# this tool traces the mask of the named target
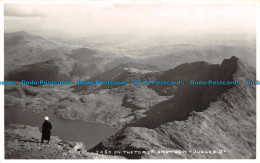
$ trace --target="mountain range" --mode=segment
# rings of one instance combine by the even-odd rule
[[[113,52],[70,45],[51,40],[22,31],[18,32],[10,33],[5,33],[5,37],[4,41],[5,45],[5,79],[18,81],[22,80],[19,76],[27,75],[26,79],[31,80],[40,80],[35,73],[35,69],[39,70],[38,74],[40,75],[42,80],[47,80],[50,78],[46,74],[53,71],[56,80],[66,78],[67,80],[86,79],[93,77],[122,64],[134,63],[144,65],[152,65],[158,67],[158,70],[166,70],[171,69],[181,64],[190,62],[203,61],[218,64],[224,59],[230,58],[232,55],[242,59],[255,67],[255,48],[244,46],[205,45],[165,45],[149,47],[150,50],[145,50],[142,55],[147,55],[146,59],[142,58],[130,57],[123,54],[118,54]],[[44,64],[47,64],[49,68],[45,68]],[[153,55],[149,55],[150,52]]]
[[[5,86],[5,105],[16,107],[37,112],[49,112],[63,119],[80,119],[100,123],[105,123],[119,130],[116,134],[93,147],[89,152],[94,152],[98,150],[122,151],[127,150],[142,151],[141,154],[130,155],[126,154],[118,154],[127,158],[249,158],[256,158],[256,87],[244,85],[246,80],[255,80],[256,76],[255,65],[255,48],[230,45],[174,45],[149,47],[153,54],[143,58],[138,58],[103,50],[86,47],[80,47],[57,42],[24,32],[5,33],[5,80],[13,80],[18,82],[13,86]],[[89,85],[81,86],[74,84],[70,86],[22,86],[20,80],[84,80],[102,80],[119,81],[124,80],[130,83],[135,80],[144,81],[156,80],[161,81],[170,81],[183,80],[185,84],[172,86],[136,85],[131,84],[120,86],[111,86]],[[229,81],[236,80],[241,81],[241,85],[231,86],[189,86],[189,80],[219,80]],[[195,150],[224,150],[224,154],[198,154],[191,152]],[[174,149],[188,153],[158,153],[158,151],[170,151]]]

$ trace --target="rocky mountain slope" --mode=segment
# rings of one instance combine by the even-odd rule
[[[161,72],[157,72],[158,68],[150,65],[130,64],[126,64],[120,65],[110,70],[90,79],[91,80],[110,80],[112,81],[123,80],[127,81],[131,84],[120,86],[104,86],[92,85],[65,87],[57,87],[55,90],[47,87],[36,87],[24,86],[7,86],[5,89],[5,97],[6,105],[37,111],[45,110],[51,112],[57,116],[66,119],[81,119],[101,123],[107,123],[116,128],[122,128],[126,124],[129,126],[139,126],[153,128],[163,123],[174,120],[184,120],[194,111],[202,111],[208,108],[211,102],[216,100],[222,94],[233,86],[189,86],[189,80],[232,80],[233,73],[237,70],[236,57],[224,61],[221,65],[212,65],[205,62],[196,62],[187,64],[183,64],[173,69]],[[183,80],[186,84],[183,86],[159,86],[133,85],[133,80],[152,80],[154,79],[159,81],[170,80]]]
[[[157,94],[156,92],[145,85],[134,85],[133,82],[135,80],[148,80],[154,76],[154,73],[157,73],[158,67],[150,65],[145,65],[129,63],[130,64],[122,64],[99,75],[89,79],[91,81],[99,80],[102,81],[126,81],[129,83],[126,85],[89,85],[78,85],[72,86],[73,90],[73,94],[61,99],[48,107],[53,110],[56,115],[63,118],[68,119],[83,119],[97,122],[102,123],[107,123],[117,128],[121,128],[125,123],[133,121],[143,116],[142,113],[148,110],[156,104],[169,99],[172,95],[166,96],[162,96]]]
[[[82,119],[95,122],[102,123],[107,123],[116,128],[121,128],[125,123],[134,121],[142,117],[144,112],[148,110],[156,104],[166,100],[172,96],[159,96],[154,90],[150,89],[145,86],[138,86],[128,85],[115,88],[107,89],[100,89],[87,94],[74,94],[61,99],[58,101],[50,105],[49,108],[52,112],[59,117],[67,119]]]
[[[178,86],[174,93],[174,97],[168,100],[158,104],[154,107],[148,111],[143,114],[147,115],[147,116],[138,121],[137,121],[129,126],[137,126],[141,127],[154,128],[163,123],[174,120],[185,120],[189,115],[193,111],[202,111],[208,107],[210,103],[216,100],[221,94],[225,92],[229,89],[233,87],[232,85],[225,85],[221,86],[211,85],[201,85],[203,86],[195,85],[190,85],[190,80],[198,81],[202,80],[203,81],[213,80],[214,81],[232,81],[232,77],[234,73],[237,69],[237,57],[230,57],[232,58],[223,61],[221,65],[210,65],[205,62],[194,62],[189,64],[185,64],[178,66],[174,69],[169,70],[160,75],[156,77],[159,81],[163,80],[170,81],[182,80],[185,84],[181,86]],[[153,88],[158,91],[158,86],[154,85]]]
[[[45,144],[40,143],[41,134],[38,127],[33,127],[21,125],[7,125],[5,131],[5,159],[122,159],[122,157],[116,157],[107,155],[103,155],[91,153],[89,153],[85,150],[84,145],[80,142],[70,142],[64,141],[53,135],[49,144],[43,143]]]
[[[39,86],[41,87],[24,86],[18,83],[14,86],[5,86],[5,105],[12,107],[16,107],[37,112],[44,111],[48,111],[64,119],[80,119],[102,123],[108,123],[112,126],[121,128],[126,122],[130,122],[143,116],[142,113],[146,111],[156,104],[170,98],[172,96],[160,96],[153,90],[145,86],[135,86],[132,84],[121,86],[100,86],[96,85],[86,86],[73,85],[72,87],[68,86]],[[124,80],[131,81],[146,78],[153,76],[153,72],[157,72],[157,66],[134,64],[130,64],[124,64],[119,66],[90,79],[91,80]],[[20,76],[26,78],[28,74]]]
[[[228,60],[225,60],[219,68],[223,67],[228,75],[221,77],[227,77],[230,79],[242,81],[242,85],[226,88],[219,88],[226,90],[222,91],[208,91],[203,88],[199,87],[195,91],[192,87],[190,90],[185,89],[187,95],[183,98],[177,98],[180,103],[184,102],[184,108],[179,108],[181,110],[177,114],[181,113],[186,114],[185,118],[174,117],[178,108],[174,105],[174,100],[163,102],[145,113],[146,117],[132,123],[127,127],[122,129],[116,134],[108,139],[103,141],[91,150],[91,152],[107,150],[113,151],[115,150],[140,151],[134,154],[120,153],[127,158],[225,158],[240,159],[238,158],[248,159],[256,157],[256,93],[255,86],[248,86],[244,84],[245,80],[255,80],[255,70],[250,65],[234,57]],[[220,93],[206,104],[202,104],[206,101],[207,96],[214,95],[214,92]],[[207,71],[205,67],[196,73],[202,74]],[[189,94],[191,90],[202,94],[197,97],[193,93]],[[197,103],[189,102],[195,98]],[[185,113],[185,110],[190,110],[190,112]]]
[[[189,86],[189,80],[238,80],[243,83],[247,80],[255,80],[255,69],[244,61],[234,57],[225,60],[220,64],[212,64],[197,60],[202,60],[219,63],[224,59],[234,54],[241,56],[254,66],[254,57],[255,50],[251,48],[228,46],[197,46],[189,45],[166,48],[168,53],[160,57],[156,55],[143,59],[136,59],[128,57],[115,55],[109,52],[85,48],[74,48],[33,35],[23,32],[5,34],[5,80],[74,80],[78,79],[87,80],[125,80],[131,82],[135,80],[183,80],[186,84],[182,86],[151,86],[130,84],[121,86],[102,86],[98,85],[92,86],[42,86],[38,87],[22,86],[19,82],[14,86],[5,86],[5,105],[37,112],[46,111],[50,112],[61,118],[68,119],[80,119],[102,123],[107,123],[117,129],[121,129],[117,134],[99,144],[89,151],[93,152],[105,150],[133,150],[141,152],[141,154],[120,154],[128,158],[255,158],[255,87],[242,85],[236,86]],[[197,154],[190,152],[196,150],[223,150],[221,154]],[[178,152],[162,153],[157,152],[161,150],[166,151],[178,150]],[[180,151],[187,151],[181,154]]]

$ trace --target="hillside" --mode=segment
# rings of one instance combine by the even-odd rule
[[[70,88],[75,90],[73,90],[73,94],[61,99],[54,103],[48,106],[54,113],[54,114],[60,117],[67,119],[81,119],[93,121],[101,123],[107,123],[117,128],[121,128],[125,123],[129,122],[134,121],[142,117],[144,112],[148,110],[156,104],[157,104],[168,99],[173,96],[164,96],[158,95],[155,91],[144,85],[134,85],[132,80],[148,80],[154,76],[154,73],[157,73],[158,69],[156,66],[148,65],[143,65],[135,63],[129,63],[127,64],[122,64],[114,68],[94,77],[89,79],[90,81],[95,80],[99,80],[104,81],[108,80],[113,81],[120,81],[124,80],[130,82],[126,85],[110,85],[112,86],[106,85],[101,86],[99,85],[75,85]]]
[[[115,157],[107,155],[102,155],[91,153],[86,152],[84,145],[80,142],[69,142],[62,140],[55,136],[52,136],[49,144],[41,144],[40,142],[41,134],[38,127],[33,127],[21,125],[7,125],[5,131],[5,159],[122,159],[122,157]]]
[[[8,73],[25,65],[33,64],[38,62],[45,61],[55,58],[61,58],[63,57],[63,53],[66,53],[70,51],[70,47],[63,45],[65,44],[58,43],[54,41],[48,40],[36,35],[33,35],[23,31],[18,32],[10,33],[5,33],[4,37],[4,41],[5,65],[5,75]]]
[[[118,58],[118,55],[103,51],[76,47],[78,46],[69,45],[46,39],[36,35],[33,35],[23,31],[19,32],[5,33],[5,39],[4,37],[5,47],[5,80],[10,80],[21,81],[20,76],[24,76],[24,74],[28,74],[26,79],[33,80],[39,80],[39,77],[37,76],[35,71],[39,71],[42,80],[49,80],[47,73],[53,72],[55,77],[53,80],[65,80],[63,79],[70,80],[80,78],[88,78],[96,75],[101,73],[105,71],[105,66],[109,63]]]
[[[82,47],[66,44],[51,40],[22,31],[18,32],[10,33],[5,33],[4,41],[5,45],[5,80],[20,80],[18,76],[23,76],[23,74],[35,74],[33,69],[36,69],[43,73],[42,78],[44,80],[48,80],[44,74],[52,71],[57,72],[56,78],[62,80],[65,76],[67,80],[87,79],[94,77],[123,64],[131,64],[150,65],[155,67],[159,70],[166,70],[174,68],[179,65],[185,63],[200,61],[202,60],[210,63],[219,64],[222,60],[235,56],[242,59],[255,66],[255,57],[256,49],[249,47],[234,46],[206,45],[177,45],[173,44],[167,45],[161,45],[149,47],[140,51],[139,58],[134,55],[132,56],[127,56],[124,52],[120,53],[112,52],[108,50],[93,49],[88,47],[87,45]],[[38,78],[34,78],[35,75],[31,75],[30,79],[37,80]],[[50,64],[45,65],[46,61]],[[120,51],[120,47],[119,49],[113,49]],[[46,66],[51,67],[50,69]]]
[[[173,107],[174,101],[168,102],[168,106],[160,108],[160,104],[145,113],[147,116],[134,123],[130,123],[128,127],[122,129],[116,134],[108,139],[103,141],[89,151],[110,150],[131,150],[140,151],[142,154],[131,155],[127,154],[122,155],[128,158],[211,158],[240,159],[238,158],[248,159],[256,157],[256,93],[255,86],[247,86],[243,84],[242,85],[222,89],[226,89],[217,93],[220,93],[205,105],[188,102],[194,97],[197,102],[202,102],[206,101],[204,96],[193,97],[197,94],[192,94],[186,98],[177,98],[181,103],[186,101],[186,107],[181,108],[180,113],[189,110],[186,114],[185,118],[181,118],[175,117],[176,112]],[[255,70],[244,62],[234,57],[224,61],[220,67],[222,67],[231,74],[221,77],[232,77],[233,80],[238,80],[242,81],[249,80],[255,80]],[[193,153],[194,150],[203,151],[203,154]],[[212,152],[216,149],[217,154],[210,154],[209,150]],[[203,88],[198,88],[203,95]],[[229,71],[225,68],[231,68],[232,71]],[[161,102],[163,107],[165,102]],[[205,66],[203,70],[207,71]],[[164,151],[164,153],[159,153],[160,151]],[[200,110],[195,110],[196,108]],[[152,122],[148,120],[153,120]]]
[[[255,158],[255,131],[256,127],[255,112],[255,87],[242,85],[236,86],[189,86],[189,80],[239,80],[242,84],[246,80],[255,80],[254,59],[255,50],[251,48],[230,46],[197,46],[187,45],[166,47],[167,53],[159,57],[154,50],[150,57],[143,59],[136,59],[99,50],[87,48],[75,48],[23,32],[5,33],[5,80],[75,80],[79,79],[86,80],[123,80],[131,82],[135,80],[184,80],[185,86],[151,86],[130,84],[121,86],[65,86],[53,87],[43,86],[39,87],[23,86],[18,82],[15,86],[5,86],[5,105],[35,112],[46,111],[64,119],[78,119],[108,124],[120,130],[117,134],[99,144],[90,151],[111,150],[132,150],[144,152],[136,155],[120,154],[128,158]],[[224,154],[196,154],[189,152],[195,150],[224,150]],[[186,151],[186,154],[175,153],[161,154],[156,152],[148,153],[151,149],[155,151],[164,150],[170,151],[175,150]],[[228,58],[234,54],[243,58],[234,57]]]
[[[201,80],[206,81],[210,80],[221,81],[231,81],[234,73],[237,69],[237,57],[233,57],[228,60],[224,60],[221,65],[210,65],[205,62],[196,62],[188,64],[184,64],[176,67],[175,69],[169,70],[165,72],[161,75],[157,77],[159,80],[183,80],[185,84],[182,86],[178,86],[174,93],[174,97],[168,100],[158,104],[155,107],[144,113],[147,116],[138,121],[137,121],[129,126],[137,126],[141,127],[154,128],[158,126],[163,123],[175,120],[185,120],[189,115],[193,111],[202,111],[208,107],[210,103],[216,100],[221,94],[225,92],[234,86],[219,86],[211,85],[193,86],[189,84],[190,80],[200,81]],[[159,86],[153,86],[157,91]]]

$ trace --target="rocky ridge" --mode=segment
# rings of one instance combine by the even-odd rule
[[[156,127],[141,126],[143,125],[138,123],[134,126],[125,128],[121,130],[113,136],[103,141],[89,151],[116,150],[131,150],[142,151],[141,154],[129,155],[122,155],[128,158],[195,158],[199,159],[203,158],[220,159],[218,158],[233,159],[251,159],[256,157],[256,93],[255,86],[249,86],[242,84],[231,88],[225,92],[218,96],[216,100],[211,102],[207,108],[203,111],[191,112],[186,120],[172,120],[161,124]],[[237,69],[232,76],[233,80],[238,80],[242,81],[251,80],[255,80],[255,69],[240,60],[236,60]],[[193,151],[201,151],[198,153]],[[216,154],[212,154],[215,150]]]

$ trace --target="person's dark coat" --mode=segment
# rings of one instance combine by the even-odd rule
[[[41,140],[44,141],[42,140],[47,140],[49,143],[50,139],[51,131],[52,127],[51,123],[45,120],[43,124],[42,125],[42,136]]]

